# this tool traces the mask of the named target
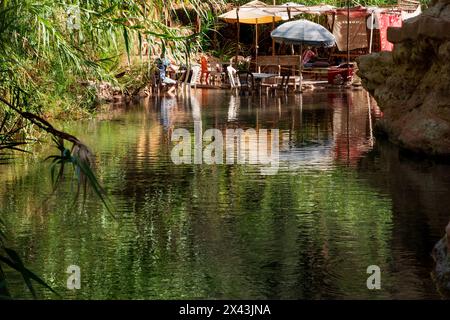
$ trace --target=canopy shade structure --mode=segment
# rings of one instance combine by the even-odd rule
[[[329,12],[334,10],[336,7],[329,5],[316,5],[314,6],[306,6],[302,9],[302,13],[315,15],[319,15],[329,13]]]
[[[291,2],[280,5],[266,6],[268,7],[261,9],[266,12],[274,14],[281,17],[284,20],[289,20],[294,17],[301,14],[305,14],[318,15],[324,14],[334,11],[335,7],[329,5],[325,5],[307,6]]]
[[[283,19],[272,12],[267,12],[262,9],[269,7],[265,3],[256,0],[248,3],[225,13],[219,16],[219,18],[229,23],[253,24],[254,25],[261,24],[265,24],[280,21]]]
[[[272,38],[277,42],[295,45],[306,45],[324,47],[331,47],[335,45],[335,36],[323,26],[307,20],[298,20],[284,23],[271,32]]]
[[[268,13],[274,14],[279,17],[281,17],[283,21],[289,20],[294,17],[302,13],[304,13],[300,10],[306,6],[300,4],[290,2],[280,5],[276,5],[265,8],[263,10]]]
[[[221,15],[218,17],[229,23],[234,23],[238,22],[242,24],[252,24],[250,25],[265,24],[272,23],[273,21],[277,22],[282,20],[282,17],[271,14],[258,9],[252,9],[252,11],[248,11],[244,8],[241,7],[239,10],[239,21],[237,15],[237,9],[234,9],[231,11]]]

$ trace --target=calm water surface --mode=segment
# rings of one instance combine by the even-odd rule
[[[430,276],[433,265],[430,253],[435,242],[442,236],[449,217],[450,166],[408,159],[391,145],[373,141],[370,126],[380,112],[364,91],[315,93],[277,98],[234,96],[227,91],[199,90],[187,97],[152,99],[128,106],[110,107],[95,120],[61,124],[62,128],[80,137],[96,154],[98,176],[108,191],[118,219],[113,220],[94,195],[88,195],[85,206],[73,205],[70,178],[52,197],[49,164],[42,160],[57,150],[41,145],[33,158],[18,159],[14,164],[0,167],[0,213],[9,231],[9,245],[17,249],[30,268],[58,290],[66,299],[125,299],[230,298],[261,299],[439,298]],[[174,165],[169,157],[173,145],[169,136],[177,127],[193,130],[194,120],[201,122],[202,128],[280,129],[280,168],[277,175],[262,176],[257,165]],[[382,270],[382,290],[371,291],[366,288],[366,267],[377,264]],[[74,292],[66,289],[67,267],[73,264],[81,266],[82,288]],[[15,298],[31,298],[19,276],[8,270],[9,285]],[[50,293],[38,287],[40,298],[56,298]]]

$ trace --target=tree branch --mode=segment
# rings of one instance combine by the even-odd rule
[[[42,118],[32,113],[23,111],[13,105],[8,101],[4,98],[0,96],[0,101],[2,102],[11,109],[41,129],[54,136],[59,138],[73,143],[74,145],[86,147],[79,139],[72,135],[62,131],[55,129],[49,122]]]

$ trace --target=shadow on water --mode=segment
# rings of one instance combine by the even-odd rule
[[[97,154],[98,175],[110,194],[119,216],[118,221],[112,221],[93,195],[88,197],[85,207],[74,211],[64,199],[70,195],[70,182],[42,206],[51,189],[47,165],[40,160],[18,163],[2,170],[0,213],[12,230],[11,240],[32,269],[69,298],[168,298],[290,298],[294,299],[343,298],[381,299],[386,298],[432,298],[438,296],[430,277],[432,267],[431,248],[440,237],[448,218],[449,167],[424,161],[418,162],[401,157],[395,147],[384,143],[373,143],[372,124],[381,113],[366,92],[323,92],[275,97],[257,96],[235,96],[226,91],[192,90],[190,95],[166,96],[127,106],[111,106],[95,120],[68,124],[65,129],[80,136]],[[256,165],[239,165],[173,164],[170,155],[173,145],[171,135],[178,127],[194,132],[195,125],[206,128],[280,129],[280,160],[278,174],[263,176]],[[82,288],[74,292],[65,289],[67,267],[73,263],[81,267]],[[382,273],[382,290],[367,290],[367,269],[369,265],[379,265]],[[27,298],[27,292],[19,279],[11,279],[12,292],[17,296]],[[41,150],[39,159],[45,158],[49,151]],[[53,297],[45,292],[39,292],[44,297]]]
[[[358,168],[360,176],[368,181],[372,185],[379,189],[389,193],[393,206],[393,222],[392,249],[397,251],[402,259],[393,262],[396,266],[396,272],[407,274],[416,273],[411,278],[417,277],[433,291],[433,285],[429,283],[430,273],[435,267],[430,255],[433,247],[443,236],[445,227],[449,221],[450,198],[447,196],[450,189],[450,165],[444,162],[416,157],[385,141],[379,140],[372,151],[360,161]],[[423,261],[425,268],[421,270],[403,262],[406,261]]]

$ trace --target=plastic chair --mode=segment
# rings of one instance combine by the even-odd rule
[[[197,83],[198,83],[201,71],[201,67],[198,65],[194,65],[191,67],[192,73],[192,75],[190,81],[190,85],[196,87]]]
[[[227,69],[227,74],[230,82],[231,88],[238,88],[240,85],[239,80],[240,79],[236,77],[237,73],[236,69],[231,66],[228,66]]]

